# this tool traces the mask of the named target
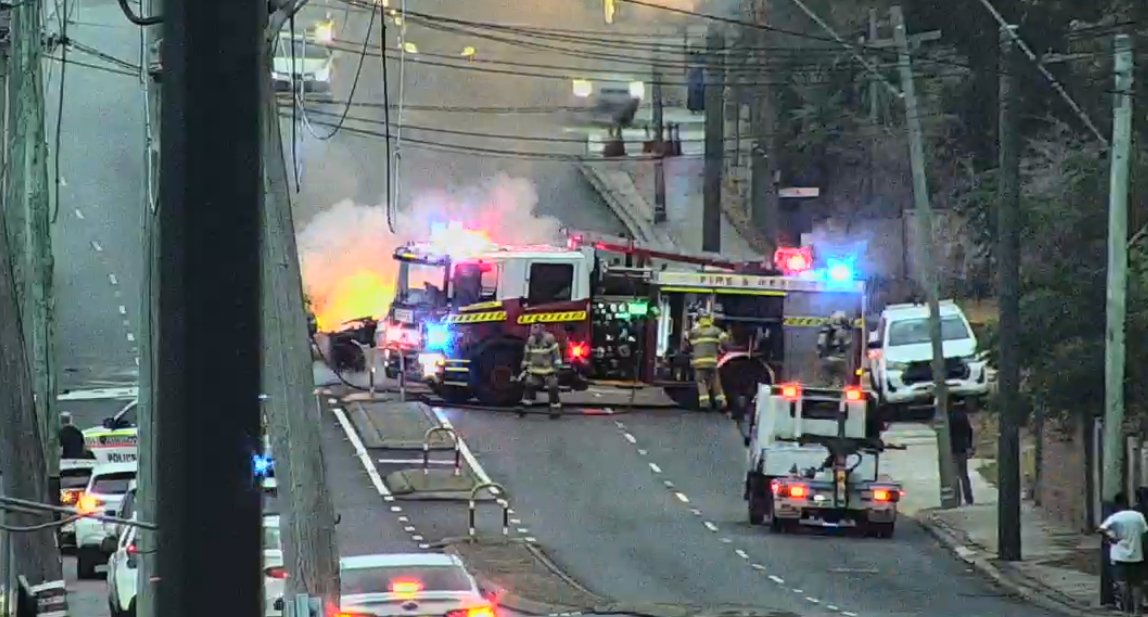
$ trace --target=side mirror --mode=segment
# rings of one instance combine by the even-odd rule
[[[102,422],[102,427],[109,429],[114,429],[116,424],[114,417],[107,417]]]
[[[119,512],[115,509],[109,509],[105,511],[104,515],[110,517],[117,517]]]
[[[284,605],[284,601],[282,597],[275,599],[273,605],[273,609],[277,611],[283,611],[285,607]]]
[[[115,536],[107,536],[101,541],[100,548],[101,552],[108,554],[115,553],[118,547],[118,538]]]

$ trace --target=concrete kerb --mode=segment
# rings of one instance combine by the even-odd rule
[[[1094,607],[1082,607],[1053,589],[1022,579],[1019,575],[1006,573],[996,564],[994,559],[982,551],[971,547],[961,532],[947,524],[938,517],[939,508],[929,508],[916,513],[914,517],[927,533],[958,558],[999,587],[1025,601],[1050,611],[1073,617],[1085,617],[1108,616],[1118,613],[1109,609]]]
[[[387,400],[377,401],[357,401],[344,399],[348,416],[367,449],[414,450],[422,451],[428,430],[443,428],[441,423],[426,403],[419,401],[400,402]],[[430,449],[437,451],[453,449],[454,443],[447,435],[434,434],[430,435]]]
[[[558,604],[525,597],[512,591],[497,583],[481,572],[471,571],[482,588],[496,596],[499,605],[527,615],[551,617],[582,614],[598,614],[633,615],[637,617],[687,617],[698,614],[699,608],[663,604],[614,602],[595,593],[567,574],[536,545],[521,539],[487,538],[448,538],[430,546],[465,559],[465,555],[459,553],[458,545],[488,544],[499,545],[515,544],[521,546],[532,555],[535,560],[562,582],[594,601],[581,605]]]
[[[599,166],[593,163],[581,163],[579,167],[582,174],[635,239],[667,250],[673,247],[673,240],[664,231],[657,229],[652,220],[652,208],[647,204],[628,203],[617,189],[609,186]]]

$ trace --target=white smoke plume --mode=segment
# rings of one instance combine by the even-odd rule
[[[304,287],[321,329],[333,329],[343,322],[362,317],[382,317],[393,299],[397,265],[392,258],[394,250],[406,242],[428,240],[433,226],[458,222],[468,229],[484,231],[492,241],[502,244],[547,244],[561,241],[561,224],[556,218],[537,214],[538,195],[530,181],[501,175],[477,187],[447,189],[416,195],[408,206],[397,212],[393,234],[388,227],[385,205],[367,206],[344,200],[315,215],[297,237]]]

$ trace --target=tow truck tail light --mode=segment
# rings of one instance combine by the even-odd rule
[[[801,396],[801,388],[800,384],[794,383],[780,385],[781,396],[789,402],[797,401]]]
[[[873,501],[894,503],[899,501],[901,496],[901,491],[893,488],[876,488],[872,490],[872,497]]]
[[[845,400],[851,402],[856,402],[864,400],[864,393],[862,389],[858,387],[847,387],[844,392]]]
[[[779,497],[804,498],[808,496],[808,487],[802,484],[792,484],[776,480],[771,483],[771,487],[774,494]]]
[[[478,606],[467,609],[456,610],[447,613],[447,617],[496,617],[492,606]]]
[[[265,568],[264,573],[267,578],[282,580],[288,578],[288,572],[283,566],[272,566]]]
[[[582,342],[570,342],[568,350],[568,354],[571,361],[581,361],[586,359],[589,353],[589,349],[586,343]]]

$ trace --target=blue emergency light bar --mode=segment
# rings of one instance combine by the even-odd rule
[[[440,323],[426,324],[425,348],[430,351],[444,351],[450,346],[452,339],[452,334],[449,325]]]
[[[260,477],[266,477],[274,470],[274,461],[272,458],[257,454],[253,458],[253,471],[255,476]]]

